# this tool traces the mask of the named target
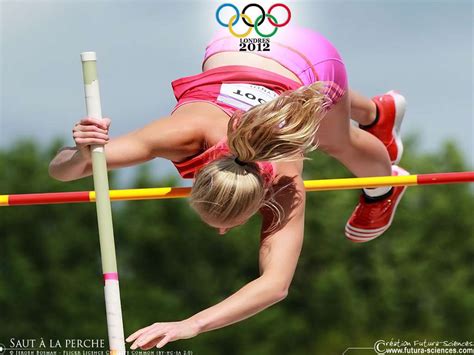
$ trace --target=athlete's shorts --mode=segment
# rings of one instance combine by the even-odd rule
[[[278,29],[277,33],[270,39],[269,51],[252,51],[251,53],[274,60],[296,75],[304,85],[309,85],[317,81],[321,81],[325,82],[327,96],[331,99],[332,104],[336,103],[344,94],[347,90],[348,85],[346,71],[344,63],[336,48],[322,35],[312,30],[290,25]],[[203,64],[211,56],[219,52],[239,51],[240,47],[240,39],[232,36],[227,28],[222,28],[213,37],[206,48]]]

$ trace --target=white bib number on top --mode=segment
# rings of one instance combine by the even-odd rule
[[[265,87],[253,84],[237,83],[223,83],[221,87],[217,101],[221,102],[233,107],[246,111],[252,107],[272,100],[279,96],[277,93]]]

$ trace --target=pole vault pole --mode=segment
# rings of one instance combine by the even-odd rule
[[[114,355],[121,354],[125,354],[125,345],[120,296],[114,239],[112,218],[107,169],[104,149],[104,145],[92,145],[91,150],[94,186],[96,201],[102,268],[105,283],[104,288],[109,345],[110,352]],[[81,56],[87,112],[87,116],[102,120],[99,86],[96,64],[96,52],[82,52]]]

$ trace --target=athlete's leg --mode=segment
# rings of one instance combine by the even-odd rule
[[[362,125],[370,125],[374,120],[376,116],[376,107],[375,103],[371,99],[364,96],[351,89],[349,91],[351,111],[351,118],[357,122]]]
[[[358,128],[350,124],[351,106],[351,100],[350,93],[348,90],[335,105],[330,110],[322,120],[317,136],[319,145],[319,149],[338,160],[350,170],[355,176],[384,176],[391,175],[391,163],[386,149],[382,142],[369,133]]]
[[[351,102],[351,118],[358,122],[361,128],[375,136],[382,141],[388,152],[392,163],[398,164],[402,156],[403,150],[403,144],[401,139],[400,130],[404,116],[406,104],[405,98],[399,93],[394,91],[390,91],[385,94],[373,97],[369,99],[352,90],[348,90]]]
[[[383,143],[373,135],[350,124],[351,106],[349,90],[331,109],[323,119],[317,135],[321,149],[341,162],[356,176],[404,175],[409,174],[402,169],[391,165],[388,153]],[[361,195],[357,206],[346,224],[345,234],[348,239],[355,242],[365,242],[376,238],[385,232],[391,224],[398,204],[406,188],[402,186],[396,187],[381,187],[374,189],[365,189]]]

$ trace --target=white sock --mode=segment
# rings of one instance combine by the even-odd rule
[[[363,189],[365,194],[369,197],[378,197],[386,194],[393,188],[389,186],[387,187],[369,188],[365,188]]]

